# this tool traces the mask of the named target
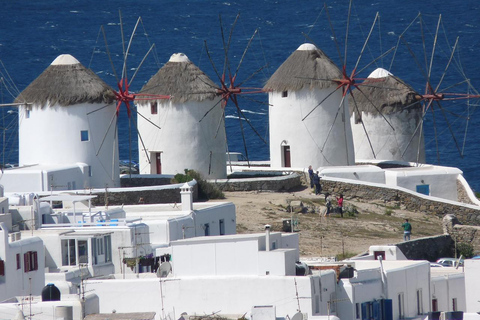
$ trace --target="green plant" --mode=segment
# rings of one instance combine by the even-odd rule
[[[336,261],[341,261],[352,257],[356,255],[356,253],[346,251],[346,252],[338,254],[335,257]]]
[[[354,217],[359,213],[357,209],[354,205],[346,205],[344,209],[344,215],[347,217]]]
[[[388,208],[386,208],[385,213],[386,216],[391,216],[394,211],[392,209]]]
[[[209,199],[224,199],[225,197],[222,191],[215,185],[204,180],[200,173],[199,173],[194,170],[185,169],[185,174],[176,174],[171,182],[174,183],[183,183],[188,182],[194,179],[197,181],[198,187],[199,198],[208,200]]]
[[[469,243],[462,242],[457,244],[457,256],[458,258],[461,254],[465,259],[472,258],[474,255],[474,250],[473,246]]]

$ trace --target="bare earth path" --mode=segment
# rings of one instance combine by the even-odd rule
[[[324,211],[324,195],[316,196],[308,188],[295,192],[285,192],[281,193],[269,192],[225,192],[226,200],[232,202],[236,205],[237,224],[237,233],[252,233],[263,232],[265,223],[272,225],[273,231],[281,231],[283,219],[290,219],[299,220],[296,229],[300,236],[300,253],[302,257],[331,257],[341,254],[352,255],[367,251],[370,245],[392,244],[402,241],[403,232],[401,228],[404,219],[408,218],[413,226],[412,239],[422,237],[442,234],[441,219],[435,216],[402,210],[398,204],[386,204],[381,201],[375,202],[365,202],[358,199],[345,198],[344,208],[354,208],[359,212],[351,215],[345,214],[343,219],[337,214],[333,214],[326,218],[317,213]],[[309,213],[289,213],[288,203],[293,200],[301,200],[309,209]],[[332,203],[336,207],[336,200]]]

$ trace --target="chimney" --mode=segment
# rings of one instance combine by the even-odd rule
[[[266,251],[270,251],[270,232],[271,226],[267,224],[268,225],[265,225],[266,236],[265,240],[266,244]]]
[[[189,183],[185,183],[180,189],[181,198],[182,210],[185,211],[192,211],[193,209],[193,198],[192,187],[187,184]]]

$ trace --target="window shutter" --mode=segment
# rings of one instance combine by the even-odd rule
[[[29,252],[26,252],[24,255],[24,272],[28,272],[31,270],[29,269],[30,265]]]
[[[38,270],[38,259],[37,252],[35,251],[31,253],[33,253],[33,266],[32,270]]]
[[[16,255],[17,270],[20,269],[21,269],[21,260],[20,255],[18,252]]]
[[[5,264],[4,260],[0,260],[0,276],[5,276]]]

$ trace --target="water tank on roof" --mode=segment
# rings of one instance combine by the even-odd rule
[[[50,283],[42,289],[42,295],[41,293],[42,299],[42,301],[60,301],[60,297],[61,297],[60,291],[54,284]]]

